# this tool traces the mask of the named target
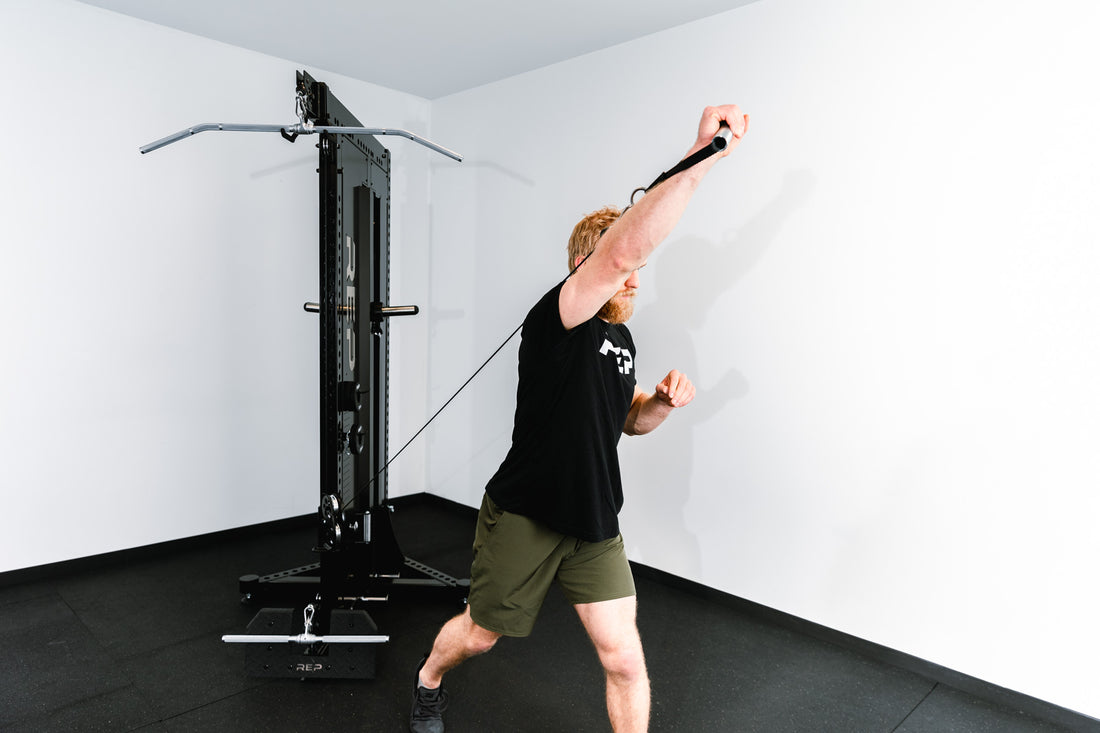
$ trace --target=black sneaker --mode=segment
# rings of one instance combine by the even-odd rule
[[[419,672],[427,661],[426,655],[417,668],[410,724],[410,733],[444,733],[444,725],[442,719],[442,714],[447,705],[447,694],[442,688],[430,689],[421,686],[419,678]]]

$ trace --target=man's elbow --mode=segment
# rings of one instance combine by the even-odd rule
[[[653,247],[647,246],[643,238],[636,233],[616,232],[617,236],[608,242],[607,253],[609,266],[618,273],[627,276],[645,263],[648,253]]]

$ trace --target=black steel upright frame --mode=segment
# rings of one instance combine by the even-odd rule
[[[315,632],[331,631],[330,619],[373,601],[384,601],[400,586],[432,587],[464,597],[469,580],[452,578],[403,555],[391,525],[386,482],[388,383],[388,328],[383,325],[388,316],[416,314],[416,306],[389,307],[390,154],[373,136],[325,133],[319,137],[319,303],[306,305],[319,314],[320,390],[320,499],[318,511],[318,562],[264,576],[247,575],[240,578],[240,589],[249,603],[292,603],[296,610],[312,604]],[[360,123],[328,89],[305,72],[297,72],[296,91],[307,118],[319,126],[360,127]],[[373,664],[360,664],[356,675],[327,663],[324,649],[303,650],[311,661],[282,666],[288,676],[373,676]],[[282,672],[263,661],[265,675],[282,677]],[[272,617],[272,609],[264,609],[249,627],[250,634],[260,618]],[[296,618],[296,611],[281,609],[277,617]]]

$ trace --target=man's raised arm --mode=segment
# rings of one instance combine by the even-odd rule
[[[558,302],[563,325],[570,330],[595,315],[608,300],[623,288],[624,281],[645,263],[650,254],[674,228],[701,180],[718,159],[727,156],[746,133],[749,119],[736,104],[705,108],[698,127],[696,142],[689,151],[690,155],[710,144],[724,121],[730,128],[733,138],[723,150],[663,182],[645,195],[608,229],[589,258],[563,286]]]

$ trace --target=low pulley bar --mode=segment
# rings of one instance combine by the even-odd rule
[[[385,643],[389,641],[389,635],[326,635],[300,634],[295,635],[224,635],[220,638],[226,643],[244,643],[267,644],[289,643],[294,644],[311,645],[317,643],[337,644],[358,643]]]
[[[313,635],[312,630],[312,623],[315,610],[314,605],[308,604],[303,611],[304,621],[304,633],[295,635],[266,635],[258,634],[236,635],[222,635],[222,641],[228,643],[278,644],[282,643],[299,644],[308,646],[319,643],[332,644],[343,644],[384,643],[389,641],[389,637],[385,635]]]

